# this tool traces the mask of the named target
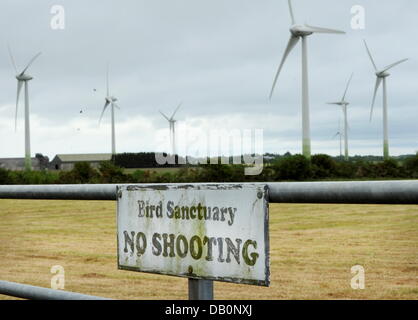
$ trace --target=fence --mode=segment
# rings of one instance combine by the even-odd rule
[[[347,204],[418,204],[418,180],[409,180],[405,181],[374,181],[352,182],[321,182],[267,183],[269,190],[269,202],[274,203],[324,203]],[[36,185],[18,186],[12,185],[0,186],[0,199],[38,199],[61,200],[116,200],[116,184],[103,184],[99,185]],[[48,300],[52,299],[65,300],[95,300],[104,298],[20,284],[0,280],[0,294],[8,295],[28,299],[35,299]],[[189,300],[206,300],[213,299],[213,281],[189,279]]]

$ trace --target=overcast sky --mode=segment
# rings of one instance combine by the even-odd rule
[[[16,95],[16,79],[7,48],[9,42],[19,69],[23,68],[38,51],[43,53],[27,72],[35,78],[29,84],[31,119],[32,154],[41,153],[50,157],[60,153],[110,153],[110,111],[106,112],[100,127],[98,123],[106,91],[106,66],[109,61],[111,93],[119,99],[120,110],[116,110],[116,152],[135,152],[167,149],[168,123],[157,111],[171,113],[180,101],[184,103],[177,115],[180,141],[184,132],[206,132],[218,129],[264,129],[264,151],[278,153],[301,153],[301,50],[300,43],[290,55],[279,79],[272,102],[268,97],[272,82],[289,37],[290,17],[286,0],[88,0],[0,0],[0,157],[24,157],[24,108],[22,95],[18,118],[18,131],[13,130]],[[388,80],[389,126],[391,155],[418,152],[418,83],[416,75],[418,68],[418,44],[416,40],[418,13],[418,2],[414,0],[293,0],[296,22],[345,30],[347,35],[311,35],[308,41],[311,117],[312,153],[339,154],[339,140],[334,138],[342,113],[340,108],[325,103],[341,99],[350,73],[355,72],[349,93],[350,154],[382,154],[382,90],[379,91],[373,121],[368,121],[375,80],[374,70],[361,40],[366,39],[380,69],[403,58],[411,60],[394,68]],[[353,30],[351,7],[361,5],[366,9],[365,30]],[[65,10],[65,30],[51,29],[52,5],[61,5]]]

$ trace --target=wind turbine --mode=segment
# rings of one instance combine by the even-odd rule
[[[111,106],[111,139],[112,137],[111,143],[111,147],[112,155],[116,155],[115,136],[115,120],[114,109],[115,107],[119,109],[120,109],[116,102],[118,99],[110,94],[109,83],[109,67],[107,67],[106,80],[106,90],[105,104],[99,120],[99,126],[106,110],[109,105]]]
[[[384,134],[383,149],[384,159],[389,159],[389,146],[388,129],[387,98],[387,89],[386,78],[390,75],[387,71],[396,66],[408,60],[409,59],[404,59],[387,66],[381,70],[378,69],[373,58],[369,49],[366,41],[364,40],[365,46],[372,63],[375,70],[376,77],[376,82],[375,86],[373,99],[371,108],[370,121],[372,120],[374,106],[376,98],[377,92],[382,82],[383,82],[383,128]]]
[[[291,0],[288,0],[289,9],[292,23],[290,30],[291,36],[280,64],[273,83],[270,94],[270,100],[271,100],[279,75],[286,60],[289,54],[299,41],[299,39],[302,39],[302,132],[302,146],[302,152],[305,157],[310,158],[311,154],[310,127],[309,104],[308,66],[307,37],[315,33],[344,34],[345,32],[337,30],[319,27],[316,27],[305,24],[297,24],[293,12],[292,4]]]
[[[15,132],[17,129],[17,120],[19,100],[21,90],[24,85],[25,89],[25,170],[31,170],[32,168],[31,160],[30,137],[30,120],[29,103],[29,99],[28,82],[34,78],[25,72],[28,70],[28,69],[32,64],[39,56],[42,53],[40,52],[31,59],[26,67],[19,73],[13,56],[10,47],[8,47],[10,58],[15,71],[16,72],[17,86],[16,110],[15,115]]]
[[[341,106],[342,108],[343,113],[344,117],[344,132],[345,152],[345,160],[349,161],[348,142],[348,126],[347,111],[347,107],[350,103],[345,100],[347,92],[349,88],[351,80],[352,80],[353,75],[352,73],[348,81],[345,91],[341,100],[337,102],[331,102],[327,104],[329,104]]]
[[[174,119],[174,117],[179,109],[181,107],[182,103],[180,103],[175,110],[170,118],[163,113],[164,112],[159,111],[162,116],[169,122],[170,135],[170,139],[172,151],[172,155],[176,155],[175,135],[175,124],[177,120]]]

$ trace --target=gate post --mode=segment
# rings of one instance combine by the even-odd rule
[[[214,299],[213,288],[213,281],[211,280],[206,280],[188,279],[188,284],[189,300],[212,300]]]

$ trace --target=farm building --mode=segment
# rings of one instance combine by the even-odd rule
[[[93,168],[98,168],[100,163],[104,161],[110,161],[113,155],[109,153],[107,154],[60,154],[56,155],[52,161],[50,162],[49,167],[52,170],[73,170],[75,163],[85,162],[89,163]]]
[[[25,170],[25,158],[0,158],[0,168],[8,170],[19,171]],[[50,159],[46,156],[41,155],[43,154],[36,154],[35,158],[31,158],[32,168],[34,170],[39,171],[44,170],[48,168],[49,160]]]

